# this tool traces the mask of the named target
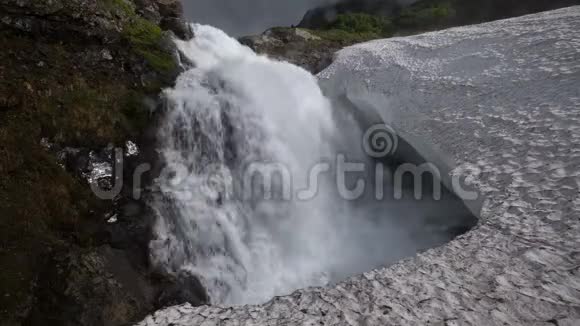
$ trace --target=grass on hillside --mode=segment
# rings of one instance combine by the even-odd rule
[[[449,0],[420,2],[404,9],[397,15],[390,17],[360,13],[350,13],[338,15],[334,21],[319,29],[312,30],[313,33],[324,39],[349,44],[366,41],[374,39],[391,37],[398,33],[405,33],[410,30],[429,30],[446,25],[456,16],[456,12],[453,1]]]
[[[350,14],[344,14],[338,15],[335,21],[322,29],[315,30],[311,30],[312,33],[326,40],[348,44],[366,41],[379,38],[390,37],[393,33],[393,25],[391,21],[385,17],[359,13],[354,13]]]

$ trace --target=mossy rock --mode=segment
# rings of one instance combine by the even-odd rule
[[[0,34],[0,41],[7,50],[0,53],[2,79],[0,83],[0,289],[0,320],[4,323],[18,323],[26,314],[33,301],[34,285],[44,259],[55,248],[73,244],[77,246],[91,246],[95,241],[96,224],[102,223],[102,213],[111,203],[97,200],[86,185],[59,165],[55,156],[40,145],[40,140],[45,137],[58,146],[69,146],[87,148],[100,148],[110,143],[121,144],[128,139],[137,139],[150,122],[150,111],[142,104],[146,94],[156,93],[163,85],[163,80],[154,79],[147,85],[142,84],[140,74],[147,70],[141,60],[135,60],[140,55],[122,43],[107,46],[115,59],[102,59],[103,44],[72,40],[68,42],[55,41],[49,38],[38,38],[4,29]]]
[[[173,55],[166,45],[167,34],[164,33],[159,26],[141,17],[134,16],[131,21],[126,24],[123,30],[123,36],[128,42],[133,50],[147,62],[150,67],[160,74],[165,74],[172,73],[177,68],[177,64]]]

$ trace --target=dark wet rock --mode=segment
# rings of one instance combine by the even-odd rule
[[[151,21],[157,24],[161,23],[162,15],[159,10],[159,6],[155,0],[134,0],[137,10],[142,16]]]
[[[156,3],[159,9],[161,16],[166,17],[180,18],[183,14],[183,8],[182,4],[180,0],[154,0]]]
[[[105,188],[110,189],[112,188],[113,176],[113,157],[112,159],[113,148],[109,147],[98,151],[79,148],[66,147],[56,152],[56,156],[59,162],[69,173],[73,174],[79,178],[86,181],[87,184],[94,183],[99,183],[107,186]]]
[[[106,43],[113,43],[121,40],[123,31],[128,24],[135,19],[135,11],[153,23],[172,31],[180,37],[190,38],[185,25],[181,19],[183,10],[179,0],[114,0],[107,1],[93,0],[53,0],[49,1],[35,0],[6,0],[2,5],[2,11],[0,11],[0,25],[28,33],[39,35],[55,37],[81,37],[87,39],[95,38]]]
[[[204,288],[198,278],[185,272],[180,273],[182,274],[171,277],[165,277],[163,289],[160,293],[157,299],[157,305],[160,307],[166,307],[184,304],[188,304],[196,306],[207,304],[209,304],[210,301]]]
[[[35,0],[7,0],[2,3],[2,10],[0,16],[0,23],[4,25],[21,31],[40,35],[77,36],[88,38],[96,37],[105,42],[113,42],[119,40],[123,25],[130,17],[122,6],[106,5],[117,3],[112,1],[110,2],[90,0],[53,0],[49,1]],[[127,2],[126,6],[132,6],[131,2]]]
[[[183,8],[181,2],[178,0],[135,0],[138,12],[144,17],[160,26],[164,30],[172,31],[179,38],[187,40],[193,37],[192,31],[188,23],[183,18]]]
[[[143,275],[132,266],[125,252],[113,249],[107,246],[94,249],[67,249],[57,253],[49,259],[41,277],[35,304],[27,322],[31,325],[101,325],[123,325],[133,322],[153,307],[154,290]]]
[[[176,36],[184,40],[189,40],[194,36],[193,31],[190,25],[185,21],[181,18],[177,17],[168,17],[161,20],[160,26],[164,29],[174,32]]]
[[[334,53],[346,44],[339,42],[326,40],[305,29],[295,28],[275,28],[267,31],[260,35],[243,37],[239,39],[240,43],[244,44],[260,54],[265,54],[276,59],[290,62],[303,68],[313,73],[318,73],[329,65],[332,61]]]
[[[136,143],[127,140],[121,154],[114,151],[121,149],[109,146],[99,150],[92,150],[67,147],[62,148],[44,138],[41,142],[42,148],[54,154],[64,169],[86,183],[97,182],[102,190],[112,189],[112,176],[115,172],[114,164],[120,157],[123,161],[124,185],[121,192],[112,201],[108,211],[101,216],[101,220],[85,226],[92,235],[91,240],[99,248],[85,247],[59,248],[53,249],[47,261],[43,263],[42,272],[38,279],[35,301],[27,320],[27,325],[40,325],[45,322],[63,325],[124,325],[137,321],[151,311],[172,305],[187,303],[195,305],[205,304],[209,302],[204,288],[195,276],[182,273],[178,276],[154,272],[149,265],[148,247],[151,240],[150,229],[153,215],[146,203],[148,189],[144,189],[151,181],[152,175],[144,174],[137,185],[130,172],[147,161],[149,149],[140,150]],[[134,187],[144,187],[140,191],[142,197],[134,199]]]
[[[163,87],[170,86],[181,70],[177,51],[172,41],[174,34],[187,37],[187,31],[178,26],[180,6],[176,1],[88,0],[5,0],[0,3],[0,95],[0,289],[0,324],[19,325],[26,319],[29,325],[122,325],[136,321],[157,307],[157,298],[165,283],[149,276],[148,245],[150,238],[150,213],[144,201],[153,176],[145,173],[141,184],[133,183],[133,170],[143,163],[155,164],[152,131],[156,114],[153,109],[159,102],[158,93]],[[123,148],[123,186],[120,193],[112,199],[102,200],[95,195],[88,185],[94,180],[104,191],[114,187],[115,161],[113,149]],[[139,188],[142,197],[134,199],[134,188]]]

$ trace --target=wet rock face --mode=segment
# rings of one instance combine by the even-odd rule
[[[152,309],[154,290],[149,284],[129,263],[125,252],[113,249],[107,246],[95,249],[79,249],[54,257],[49,264],[49,268],[43,271],[44,275],[40,282],[49,282],[41,285],[36,304],[28,320],[30,324],[79,325],[119,325],[139,316],[140,312]],[[54,306],[63,306],[57,310]]]
[[[107,6],[105,1],[89,0],[55,0],[51,1],[33,0],[7,0],[2,3],[3,12],[0,16],[0,22],[4,25],[24,32],[40,34],[79,35],[89,38],[96,37],[106,42],[113,42],[118,40],[124,21],[129,18],[127,13],[121,7]]]
[[[267,31],[260,35],[242,37],[238,40],[243,44],[251,48],[256,52],[261,54],[265,54],[273,58],[289,62],[301,67],[315,74],[321,71],[331,63],[334,53],[345,45],[343,43],[324,40],[308,30],[296,28],[275,28]]]
[[[197,277],[186,273],[181,273],[180,275],[176,275],[165,279],[165,283],[163,289],[157,298],[157,305],[161,307],[168,307],[184,303],[188,303],[197,306],[207,304],[210,302],[209,298],[203,286]]]
[[[186,38],[188,30],[180,17],[179,1],[86,0],[6,0],[0,2],[0,93],[0,290],[0,325],[119,325],[135,322],[151,311],[162,307],[158,301],[162,293],[174,303],[183,303],[182,294],[175,294],[176,300],[166,293],[173,281],[166,275],[157,275],[149,268],[148,255],[150,216],[143,199],[135,200],[132,195],[132,172],[141,163],[155,164],[155,156],[151,154],[153,141],[154,109],[159,102],[158,90],[173,83],[180,71],[171,32]],[[90,190],[89,183],[94,180],[103,190],[113,187],[114,147],[125,147],[124,165],[125,187],[113,200],[101,200]],[[171,26],[164,25],[166,20],[173,22]]]
[[[160,14],[164,17],[181,17],[183,13],[183,7],[180,0],[154,0],[154,1],[157,5],[159,9]]]
[[[180,38],[185,39],[189,39],[193,37],[193,33],[187,22],[183,20],[182,16],[183,14],[183,7],[180,0],[136,0],[135,2],[139,11],[142,12],[145,17],[151,17],[151,19],[160,25],[163,29],[172,31]]]
[[[580,6],[550,12],[480,25],[458,28],[406,38],[373,41],[348,48],[339,53],[335,62],[319,75],[323,85],[331,95],[345,95],[355,104],[365,103],[401,132],[426,158],[470,178],[485,202],[480,211],[481,222],[475,229],[440,248],[433,249],[391,267],[366,273],[332,287],[300,290],[289,296],[276,298],[261,306],[227,308],[178,306],[159,311],[137,325],[155,326],[211,324],[232,325],[246,324],[267,325],[292,324],[325,325],[576,325],[580,323],[580,233],[578,189],[580,158],[580,65]]]
[[[80,36],[84,38],[96,38],[106,43],[112,43],[120,40],[124,25],[133,17],[133,11],[135,10],[147,19],[173,32],[178,36],[185,39],[191,38],[192,34],[188,26],[182,18],[182,7],[180,1],[176,0],[55,0],[48,1],[38,0],[6,0],[2,5],[2,11],[0,15],[0,24],[21,31],[40,35],[65,36]]]

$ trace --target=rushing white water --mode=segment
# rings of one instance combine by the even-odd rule
[[[406,230],[393,217],[398,208],[386,203],[370,205],[342,200],[337,195],[331,174],[320,179],[316,196],[305,201],[296,197],[297,190],[306,189],[309,173],[316,162],[333,162],[338,152],[346,153],[353,159],[364,160],[360,143],[362,133],[351,118],[343,115],[339,120],[328,99],[322,94],[315,77],[298,67],[259,56],[219,30],[208,26],[195,25],[195,39],[177,44],[195,67],[180,76],[174,89],[167,91],[168,111],[159,135],[161,151],[164,160],[174,173],[163,176],[167,179],[154,205],[159,218],[155,227],[156,238],[151,246],[154,263],[173,273],[188,272],[198,276],[209,293],[212,303],[231,304],[260,303],[303,287],[324,285],[391,262],[424,247],[424,243],[413,241]],[[283,168],[291,178],[291,198],[267,199],[263,196],[244,197],[251,191],[243,181],[254,163],[270,163],[270,167]],[[280,195],[288,184],[274,178],[273,190]],[[258,179],[257,188],[268,180]]]

